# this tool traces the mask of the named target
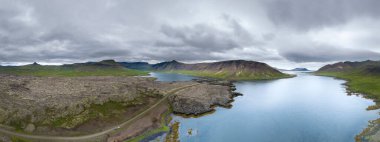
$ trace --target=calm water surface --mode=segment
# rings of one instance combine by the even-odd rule
[[[297,142],[353,142],[355,135],[361,132],[367,125],[369,120],[377,119],[378,115],[378,111],[366,111],[367,106],[374,104],[372,101],[356,96],[348,96],[343,85],[344,81],[328,77],[315,76],[304,73],[296,73],[299,75],[294,78],[269,81],[243,82],[236,83],[237,91],[243,93],[244,96],[235,98],[232,109],[217,108],[216,113],[198,118],[183,118],[178,116],[174,116],[174,120],[180,121],[180,140],[184,142],[235,142],[239,141],[244,142]],[[175,74],[152,73],[152,75],[162,81],[181,81],[194,79],[194,77]],[[189,137],[188,130],[193,129],[193,134]]]
[[[158,78],[156,79],[159,81],[163,81],[167,82],[172,81],[188,81],[196,78],[198,77],[196,77],[185,75],[169,73],[167,73],[151,72],[149,76],[152,77]]]

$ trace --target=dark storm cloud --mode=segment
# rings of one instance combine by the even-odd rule
[[[341,61],[345,61],[349,60],[353,61],[370,60],[379,60],[380,58],[380,53],[375,52],[367,50],[347,49],[324,45],[319,45],[317,46],[304,48],[303,50],[299,50],[299,48],[295,48],[286,50],[280,52],[281,55],[287,59],[294,62],[322,62]]]
[[[353,19],[353,18],[370,16],[369,17],[379,18],[380,14],[380,0],[269,0],[264,2],[269,17],[277,26],[288,26],[297,29],[302,30],[306,30],[316,28],[321,28],[327,26],[343,24]]]

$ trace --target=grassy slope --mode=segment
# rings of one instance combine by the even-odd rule
[[[172,73],[176,73],[189,75],[203,77],[207,77],[219,79],[236,80],[265,80],[272,79],[287,78],[292,77],[291,75],[283,74],[264,73],[259,74],[255,74],[248,72],[243,72],[239,74],[233,74],[226,72],[219,72],[203,71],[199,71],[181,70],[173,70],[169,71],[163,71],[165,72]]]
[[[374,99],[376,102],[380,102],[380,75],[366,74],[359,71],[353,71],[349,72],[319,72],[315,74],[319,75],[335,77],[347,80],[347,85],[349,90],[353,92],[362,93],[366,95],[366,97]]]
[[[5,74],[21,75],[34,76],[45,76],[66,77],[70,77],[91,76],[128,76],[147,75],[147,72],[135,70],[124,68],[105,68],[93,66],[82,66],[76,67],[54,66],[40,66],[29,65],[25,66],[6,66],[0,67],[0,73]]]

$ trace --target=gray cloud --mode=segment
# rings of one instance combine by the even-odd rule
[[[179,40],[182,45],[179,46],[188,46],[202,49],[206,51],[219,50],[226,50],[240,47],[239,43],[238,42],[234,40],[234,36],[229,34],[229,33],[222,32],[207,25],[205,25],[200,24],[192,27],[184,27],[178,28],[165,25],[162,28],[161,32],[167,36],[167,37]],[[159,45],[164,45],[165,41],[158,41]],[[170,42],[166,42],[167,43],[166,45],[174,45],[175,47],[175,44],[171,44]]]
[[[323,28],[324,26],[328,26],[346,23],[354,18],[369,16],[370,17],[379,18],[380,14],[380,8],[379,10],[380,1],[376,0],[267,0],[269,1],[264,1],[269,18],[277,25],[282,26],[288,26],[297,29],[302,30],[306,30],[316,28]]]
[[[322,62],[341,61],[354,60],[352,61],[373,60],[380,60],[380,53],[372,51],[366,50],[349,49],[339,48],[331,46],[325,45],[311,45],[311,47],[308,47],[301,50],[299,48],[295,48],[287,50],[281,51],[280,54],[287,59],[294,62],[300,62],[298,63],[307,62]]]
[[[37,13],[41,10],[47,10],[45,9],[37,9],[26,3],[18,2],[7,2],[9,7],[1,7],[0,11],[0,58],[2,62],[22,62],[45,61],[58,61],[56,62],[71,60],[78,61],[107,58],[116,58],[128,55],[129,51],[120,49],[117,45],[114,45],[100,42],[93,38],[89,31],[82,30],[80,26],[68,24],[49,24],[49,20],[57,18],[58,17],[49,17],[45,19],[40,19],[45,13]]]
[[[376,0],[271,0],[238,0],[233,2],[226,0],[222,0],[217,3],[197,0],[193,1],[167,0],[152,1],[146,0],[133,1],[113,0],[85,0],[81,1],[71,0],[60,1],[56,0],[0,0],[0,63],[25,62],[78,62],[99,60],[112,58],[117,60],[152,61],[174,60],[191,61],[241,59],[277,62],[320,62],[350,60],[378,59],[380,50],[378,43],[380,25],[380,1]],[[336,42],[327,37],[333,33]]]
[[[156,48],[151,50],[155,52],[147,52],[143,54],[148,56],[155,60],[173,60],[171,59],[188,61],[197,60],[219,60],[228,58],[226,57],[222,57],[217,55],[219,54],[232,51],[241,49],[248,46],[259,46],[263,44],[262,42],[255,39],[253,37],[237,20],[230,16],[224,14],[222,17],[223,24],[227,25],[224,30],[216,27],[212,25],[204,24],[196,24],[189,26],[182,26],[162,25],[160,31],[165,38],[155,41],[153,47]]]

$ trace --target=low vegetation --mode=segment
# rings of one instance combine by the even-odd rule
[[[24,138],[15,137],[11,137],[11,141],[14,142],[32,142],[30,140],[22,139]]]
[[[128,103],[109,101],[109,102],[102,104],[93,104],[85,111],[81,114],[77,115],[72,115],[59,118],[55,119],[54,121],[50,122],[50,126],[56,127],[69,128],[74,128],[74,127],[87,121],[93,119],[108,119],[112,117],[114,117],[114,118],[118,116],[128,108]]]
[[[90,107],[85,110],[85,111],[78,115],[71,115],[63,117],[56,119],[53,121],[48,123],[49,126],[65,128],[71,129],[90,120],[97,119],[103,120],[104,121],[117,120],[121,120],[123,119],[121,114],[125,113],[130,107],[137,106],[147,105],[148,103],[149,98],[154,98],[154,97],[158,98],[162,96],[157,95],[153,96],[147,95],[142,95],[142,97],[137,98],[133,100],[126,102],[120,102],[110,101],[103,104],[91,104]]]
[[[91,66],[83,67],[76,67],[54,66],[35,66],[31,65],[29,66],[16,66],[4,67],[0,67],[0,73],[5,74],[19,75],[28,76],[44,76],[65,77],[70,77],[91,76],[130,76],[147,75],[147,72],[143,71],[134,70],[125,68],[107,68],[89,67]]]
[[[179,142],[179,130],[180,122],[177,122],[177,121],[173,123],[171,127],[170,133],[166,136],[165,141],[166,142]]]
[[[375,109],[379,108],[380,96],[380,75],[373,74],[369,74],[358,72],[353,71],[349,72],[345,71],[347,72],[318,72],[317,74],[319,75],[335,77],[347,80],[348,82],[346,83],[350,92],[362,93],[363,94],[368,98],[374,99],[378,106],[370,106],[369,109]]]
[[[173,70],[169,71],[165,71],[163,72],[174,73],[189,75],[203,77],[207,77],[219,79],[230,80],[268,80],[272,79],[289,78],[294,76],[286,74],[278,73],[269,73],[271,72],[265,73],[259,73],[255,74],[250,72],[245,72],[233,73],[218,71],[220,72],[204,71],[200,71],[182,70]]]

